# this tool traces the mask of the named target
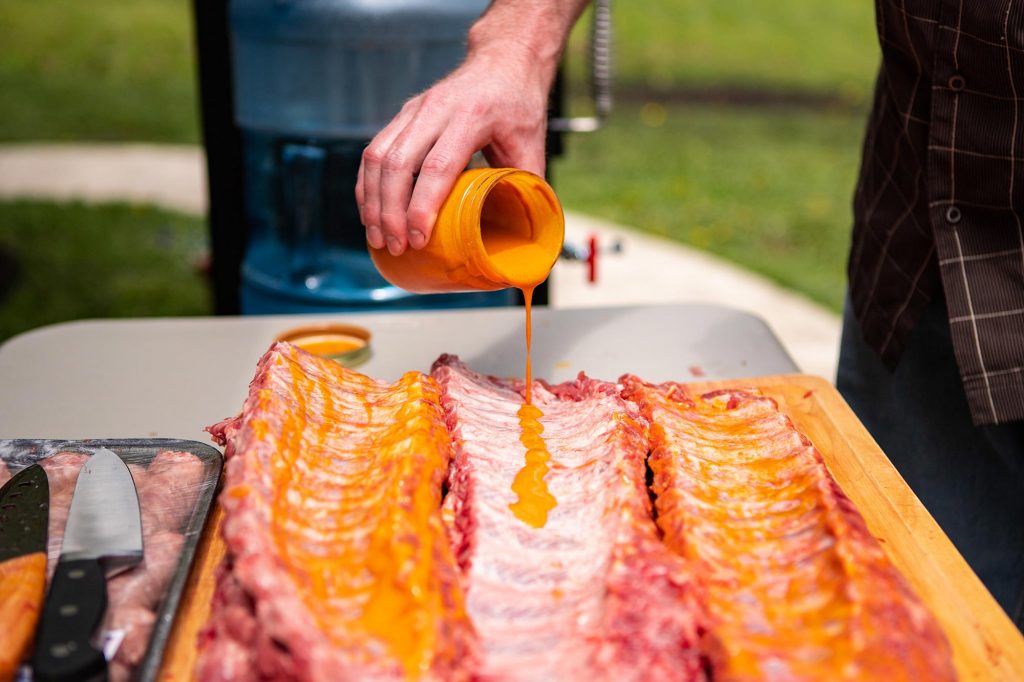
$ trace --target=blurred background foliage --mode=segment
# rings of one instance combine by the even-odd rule
[[[617,86],[630,92],[642,87],[661,93],[699,88],[764,90],[837,96],[851,103],[864,103],[871,87],[878,58],[872,2],[849,0],[818,2],[811,0],[729,0],[725,3],[706,0],[662,0],[641,6],[626,2],[613,2],[613,25],[616,37],[615,69]],[[588,10],[574,32],[569,52],[576,77],[582,72],[590,19]]]
[[[0,26],[4,26],[4,47],[0,51],[0,91],[8,94],[0,99],[0,141],[115,141],[194,142],[198,141],[198,113],[193,56],[191,8],[188,0],[3,0],[0,4]]]
[[[762,273],[838,311],[842,299],[852,191],[859,160],[859,149],[878,56],[870,2],[660,0],[656,3],[614,3],[616,109],[604,130],[568,137],[566,155],[552,166],[554,184],[568,209],[595,215],[704,249]],[[5,47],[0,52],[0,143],[127,141],[195,143],[199,140],[190,6],[187,0],[4,0],[0,5]],[[19,277],[12,292],[0,299],[0,338],[41,324],[73,317],[207,313],[210,305],[202,293],[201,253],[205,229],[201,220],[138,207],[0,201],[0,246],[15,254],[22,271],[45,267],[50,277]],[[75,247],[83,239],[90,244],[90,265],[122,272],[150,271],[136,296],[80,297],[89,284],[72,273],[83,265]],[[585,54],[590,17],[584,15],[566,52],[573,110],[586,114]]]

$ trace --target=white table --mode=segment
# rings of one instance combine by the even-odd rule
[[[504,376],[524,375],[524,315],[521,308],[496,309],[331,315],[93,320],[59,324],[27,332],[0,346],[0,438],[107,438],[172,437],[210,442],[202,428],[239,411],[257,362],[278,334],[293,327],[326,321],[361,325],[372,332],[373,357],[358,370],[389,381],[412,369],[427,371],[440,353],[455,353],[477,371]],[[755,316],[719,306],[695,304],[561,310],[537,309],[534,313],[534,376],[556,382],[572,378],[581,370],[596,378],[613,380],[628,372],[650,381],[741,378],[793,372],[799,370],[766,324]]]

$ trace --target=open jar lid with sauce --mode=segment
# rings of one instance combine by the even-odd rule
[[[371,335],[367,329],[353,325],[328,323],[328,324],[302,326],[290,329],[278,335],[275,340],[291,343],[314,355],[335,361],[345,367],[352,368],[365,363],[372,355],[370,343]]]

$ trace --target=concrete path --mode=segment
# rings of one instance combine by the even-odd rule
[[[94,202],[122,201],[151,204],[189,214],[202,215],[206,210],[205,161],[199,147],[188,145],[147,145],[143,144],[113,145],[76,144],[72,145],[0,145],[0,197],[75,200]]]
[[[600,251],[596,284],[588,283],[585,263],[559,262],[552,276],[551,300],[554,307],[570,307],[692,301],[711,302],[753,312],[767,321],[803,371],[834,379],[840,326],[839,317],[805,298],[738,267],[683,245],[579,214],[567,214],[567,244],[585,247],[591,235],[597,236]],[[0,198],[26,197],[94,202],[123,201],[151,204],[199,216],[206,210],[205,164],[199,146],[132,145],[15,145],[0,147]],[[623,246],[620,254],[606,252],[616,241]]]

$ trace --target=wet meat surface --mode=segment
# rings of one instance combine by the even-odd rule
[[[707,613],[706,644],[714,679],[737,680],[925,680],[955,680],[949,647],[939,627],[885,555],[854,506],[834,482],[817,450],[778,409],[774,401],[747,391],[722,391],[692,396],[680,385],[650,386],[630,376],[624,380],[629,395],[651,423],[651,465],[658,517],[666,544],[692,565],[699,594]]]
[[[263,679],[464,679],[458,664],[473,656],[472,630],[465,614],[454,561],[441,520],[441,490],[451,454],[436,381],[413,371],[393,384],[378,382],[285,344],[276,344],[262,359],[241,415],[211,428],[215,437],[226,445],[226,481],[219,502],[226,513],[222,529],[229,557],[219,574],[215,611],[201,637],[198,676],[202,680]]]
[[[486,679],[688,680],[703,679],[699,640],[699,614],[685,565],[659,541],[645,487],[646,423],[635,407],[619,398],[615,385],[585,378],[548,388],[537,382],[531,395],[543,429],[539,434],[552,460],[545,478],[549,492],[557,501],[542,527],[532,527],[509,509],[518,500],[512,486],[528,455],[517,413],[524,402],[520,385],[479,375],[451,356],[442,356],[432,370],[443,389],[443,400],[455,452],[445,504],[449,530],[468,593],[467,609],[479,637],[481,654],[474,676]]]
[[[227,453],[225,486],[220,497],[227,557],[219,568],[211,617],[200,636],[199,680],[419,679],[424,680],[753,680],[954,679],[950,649],[936,623],[891,564],[825,466],[820,455],[770,400],[744,390],[691,395],[680,384],[650,385],[632,376],[613,384],[584,377],[558,385],[533,384],[533,403],[525,406],[523,382],[481,376],[451,356],[441,356],[429,376],[413,372],[388,385],[283,344],[276,344],[261,360],[241,413],[210,428]]]

